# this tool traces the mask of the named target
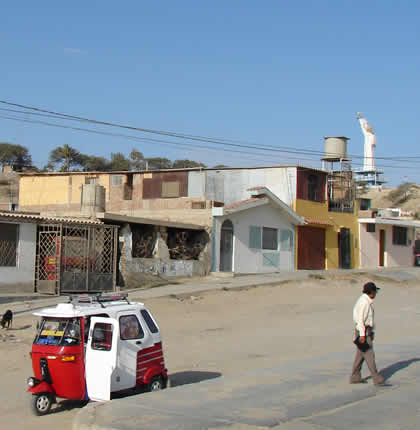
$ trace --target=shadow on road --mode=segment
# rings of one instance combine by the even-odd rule
[[[397,372],[409,366],[413,363],[418,362],[420,361],[420,358],[412,358],[414,359],[405,360],[397,362],[381,370],[380,373],[385,379],[388,379]]]
[[[189,384],[197,383],[205,380],[214,379],[223,375],[218,372],[194,371],[182,371],[184,372],[179,372],[169,375],[170,383],[171,387]]]
[[[49,413],[52,414],[68,411],[75,409],[79,409],[83,407],[88,403],[87,401],[77,400],[62,400],[52,407]]]
[[[20,330],[24,330],[32,327],[32,325],[28,324],[20,327],[14,327],[7,330],[13,331]]]

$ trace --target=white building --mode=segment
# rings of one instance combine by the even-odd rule
[[[405,267],[412,266],[414,262],[415,229],[420,227],[420,222],[405,220],[401,220],[381,218],[359,218],[359,236],[360,244],[359,248],[360,252],[360,268],[393,267]]]
[[[213,208],[214,227],[213,232],[213,271],[240,273],[260,273],[275,272],[283,270],[288,271],[295,269],[295,226],[305,224],[304,220],[265,187],[256,187],[249,190],[251,194],[249,199],[236,202],[226,206]]]

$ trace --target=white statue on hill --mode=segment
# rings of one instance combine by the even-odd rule
[[[368,123],[361,112],[358,112],[355,118],[359,120],[365,139],[364,146],[364,170],[375,170],[374,161],[374,149],[376,146],[376,136],[372,128]]]

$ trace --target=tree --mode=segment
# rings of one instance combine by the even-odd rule
[[[165,169],[169,169],[173,166],[170,160],[166,158],[154,157],[156,158],[146,158],[145,160],[147,161],[148,165],[148,169],[153,170]]]
[[[120,152],[116,152],[118,153],[111,153],[111,159],[110,166],[112,171],[126,171],[131,170],[131,165],[130,160],[129,160]]]
[[[112,168],[111,167],[110,161],[103,157],[84,155],[82,153],[82,160],[81,165],[84,171],[108,171]]]
[[[19,168],[26,166],[31,166],[32,162],[32,159],[28,149],[24,146],[3,142],[5,143],[0,143],[0,163],[3,165],[13,165]]]
[[[179,160],[175,160],[173,163],[172,168],[188,168],[201,167],[205,168],[206,166],[205,164],[198,162],[186,159],[181,159]]]
[[[218,169],[230,167],[222,164],[218,164],[220,165],[216,165],[212,167]]]
[[[131,161],[131,168],[135,170],[144,170],[146,167],[146,161],[145,161],[143,153],[133,148],[130,153],[129,157]]]
[[[49,159],[48,163],[46,167],[49,168],[53,167],[55,170],[57,165],[61,164],[60,171],[70,171],[71,166],[81,166],[83,161],[83,155],[81,154],[75,149],[71,147],[67,144],[66,144],[61,147],[57,147],[50,152]]]

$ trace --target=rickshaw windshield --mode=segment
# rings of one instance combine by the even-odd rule
[[[42,317],[37,334],[34,340],[34,344],[47,345],[76,345],[80,344],[80,319],[76,318],[60,318]]]

